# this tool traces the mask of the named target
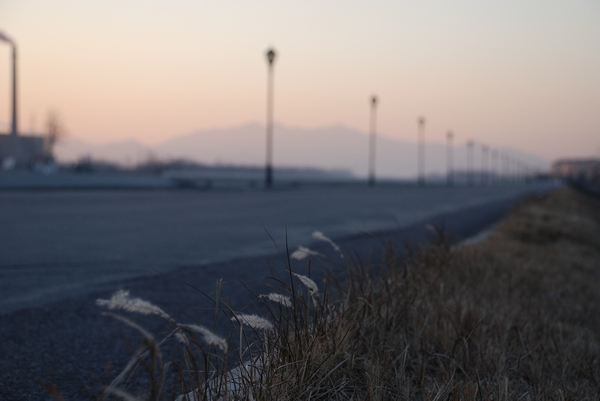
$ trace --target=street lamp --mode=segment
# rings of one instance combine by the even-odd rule
[[[509,161],[508,156],[505,152],[502,156],[503,164],[503,173],[504,179],[502,180],[506,183],[508,183],[510,181],[509,170]]]
[[[371,186],[375,184],[375,167],[376,145],[376,116],[377,96],[373,95],[371,98],[370,128],[369,153],[369,177],[368,182]]]
[[[451,186],[452,184],[453,186],[453,132],[448,130],[447,135],[447,185]]]
[[[425,134],[425,123],[426,121],[424,117],[420,117],[418,120],[418,125],[419,129],[418,138],[419,143],[418,146],[418,185],[424,185],[425,181],[425,150],[424,146]]]
[[[506,154],[504,155],[505,159],[505,179],[506,183],[510,184],[511,182],[511,173],[510,158],[508,154]]]
[[[9,43],[12,47],[12,113],[11,134],[13,138],[17,136],[18,131],[17,126],[17,54],[16,45],[14,41],[4,34],[5,33],[0,32],[0,40]]]
[[[467,145],[467,181],[468,185],[473,185],[473,152],[474,144],[473,140],[468,140]]]
[[[268,62],[268,77],[267,100],[267,121],[266,134],[267,138],[266,151],[266,174],[265,183],[267,187],[271,187],[273,182],[272,172],[273,168],[273,91],[273,66],[276,54],[274,49],[269,49],[266,54]]]
[[[488,160],[489,150],[488,146],[484,145],[482,145],[481,162],[481,176],[480,181],[482,185],[488,183]]]
[[[511,163],[511,168],[510,166],[512,178],[513,185],[517,183],[518,174],[517,165],[517,160],[515,157],[511,157],[510,159]]]
[[[498,166],[498,151],[494,149],[491,154],[492,154],[492,164],[491,168],[492,172],[492,179],[495,184],[498,180],[499,171]]]

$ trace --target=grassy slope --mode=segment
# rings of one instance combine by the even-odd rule
[[[265,399],[304,398],[320,394],[321,398],[457,400],[548,399],[597,399],[600,389],[599,343],[600,289],[600,202],[565,188],[546,198],[529,200],[502,222],[493,235],[478,243],[451,249],[442,238],[437,245],[414,251],[410,259],[400,260],[389,254],[387,271],[373,279],[365,269],[355,269],[348,290],[343,291],[344,302],[338,308],[339,317],[334,324],[319,323],[324,328],[311,336],[319,345],[310,345],[281,365],[291,366],[296,358],[311,356],[308,372],[290,377],[281,376],[264,395]],[[311,377],[313,382],[302,382],[301,377]]]
[[[511,400],[515,399],[564,400],[598,399],[600,392],[600,217],[600,202],[564,187],[547,197],[528,200],[497,226],[493,234],[478,243],[452,247],[442,234],[430,247],[409,250],[410,256],[399,258],[392,249],[386,256],[387,268],[376,275],[361,266],[350,267],[348,282],[313,296],[296,280],[295,288],[285,287],[279,290],[292,296],[293,309],[263,299],[263,315],[276,324],[273,330],[244,331],[242,348],[254,339],[254,355],[242,391],[228,391],[223,386],[210,389],[228,399],[253,398],[257,400],[337,399],[342,400]],[[200,351],[207,349],[202,339],[187,332],[190,342],[183,353],[189,365],[200,364],[198,371],[207,371],[219,365],[219,350],[210,349],[215,362]],[[183,374],[188,380],[185,391],[196,388],[208,375]],[[232,351],[227,358],[232,361],[237,351]],[[200,397],[210,395],[208,389]]]

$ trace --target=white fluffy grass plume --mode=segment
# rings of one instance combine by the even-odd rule
[[[173,321],[171,317],[159,307],[147,301],[140,298],[130,298],[129,291],[119,290],[113,294],[111,298],[107,300],[103,299],[96,299],[96,305],[101,306],[105,306],[109,309],[121,309],[130,312],[138,313],[146,315],[158,315],[168,320]]]

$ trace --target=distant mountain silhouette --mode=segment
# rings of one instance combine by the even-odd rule
[[[94,146],[78,140],[68,139],[57,146],[56,153],[59,161],[74,161],[88,155],[94,159],[113,162],[125,165],[134,165],[152,158],[161,160],[184,159],[210,164],[263,166],[265,159],[265,127],[255,123],[229,129],[204,130],[174,138],[151,148],[142,145],[134,141],[128,141],[99,146]],[[325,169],[348,170],[361,178],[367,175],[367,155],[368,137],[366,133],[339,125],[312,129],[289,127],[276,124],[274,128],[274,167],[309,167]],[[417,143],[394,140],[378,134],[376,150],[376,176],[382,178],[415,178],[417,171]],[[446,145],[441,142],[428,142],[426,146],[426,175],[444,175],[446,171]],[[546,167],[548,163],[539,157],[510,149],[499,150],[538,166]],[[461,142],[455,146],[455,169],[464,170],[466,166],[466,146]],[[476,146],[475,157],[475,168],[478,172],[481,167],[481,152]]]

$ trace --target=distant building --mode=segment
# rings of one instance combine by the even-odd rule
[[[37,162],[45,161],[52,157],[48,148],[46,138],[41,136],[9,134],[0,134],[0,163],[6,168],[10,168],[14,167],[21,168],[27,168],[32,166]]]
[[[593,182],[600,182],[600,159],[564,159],[554,162],[551,169],[551,173],[554,177],[575,180],[581,180]]]

